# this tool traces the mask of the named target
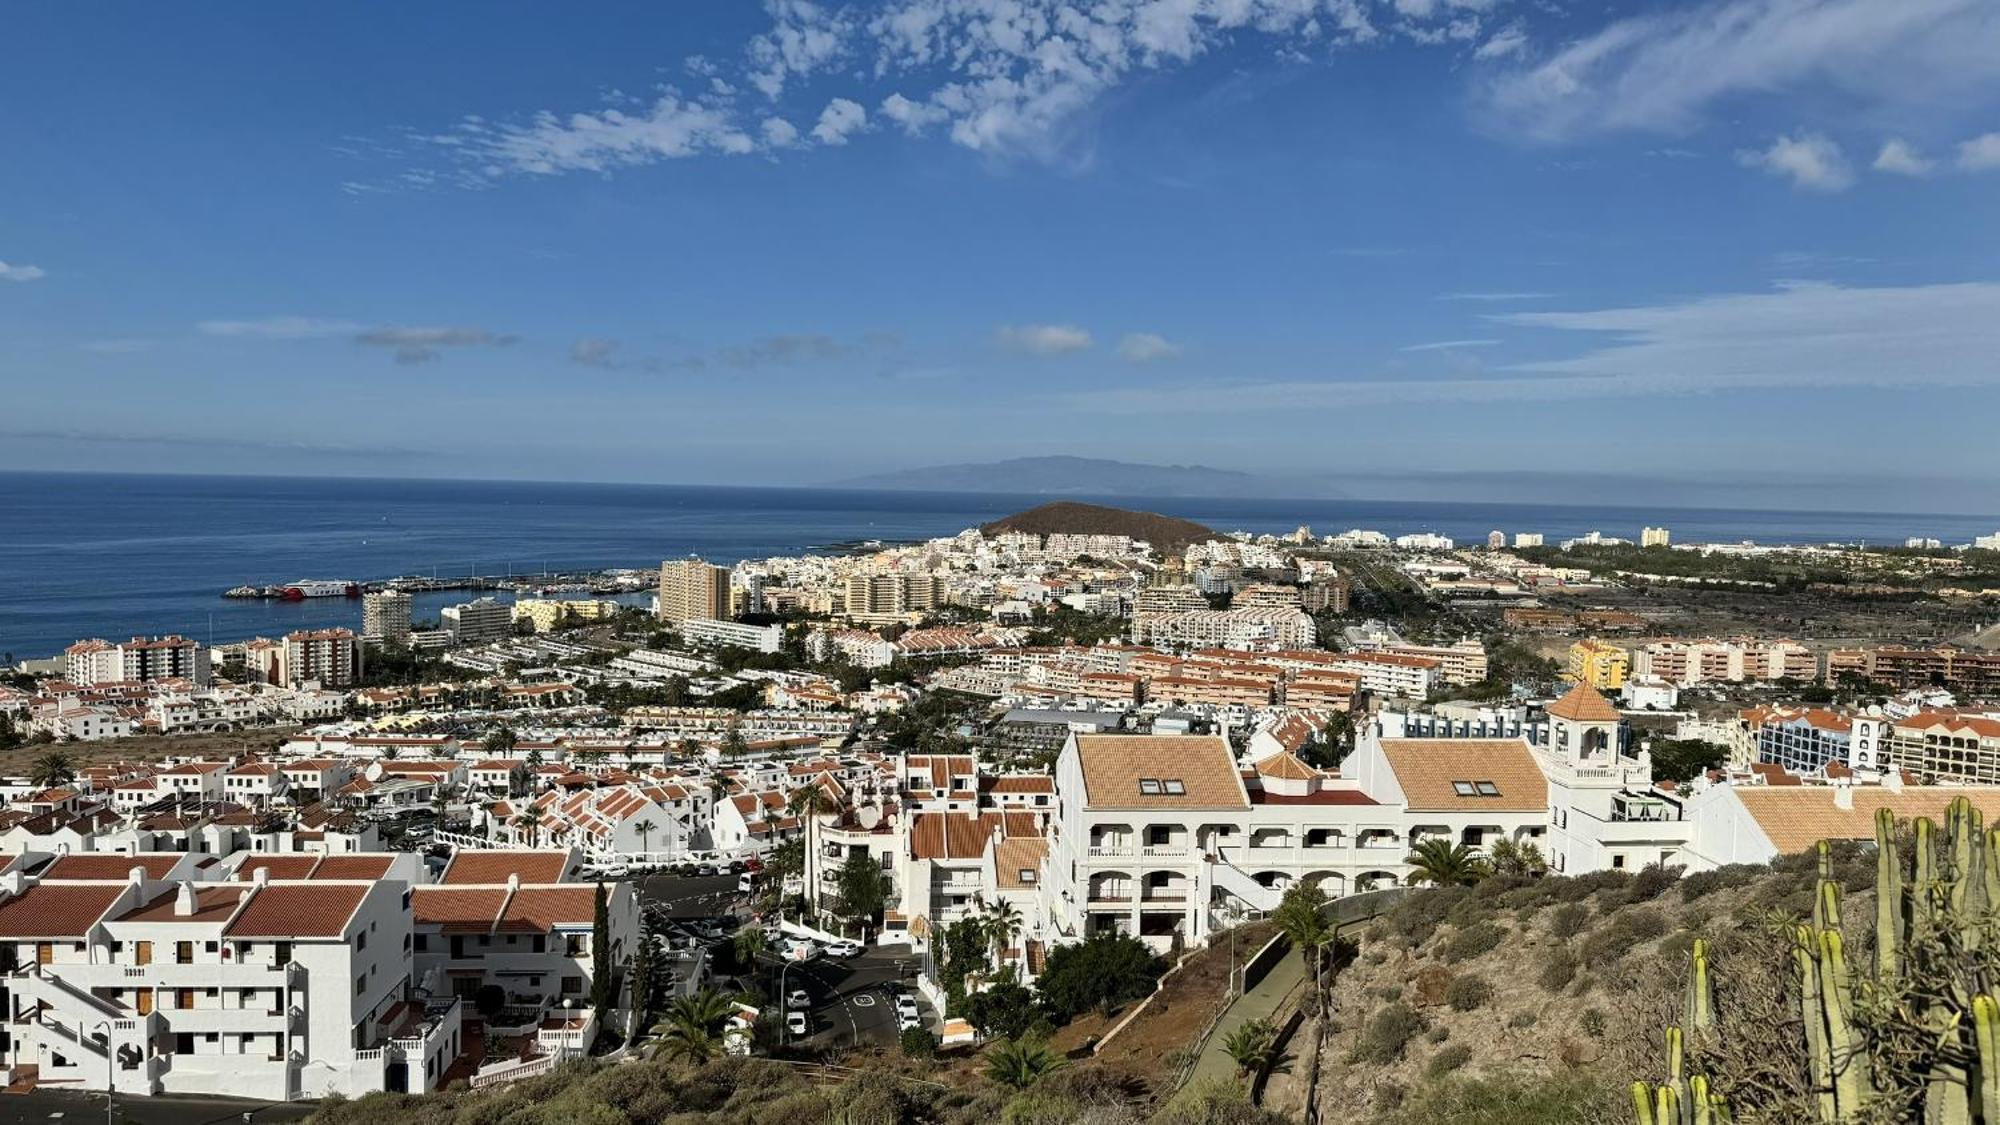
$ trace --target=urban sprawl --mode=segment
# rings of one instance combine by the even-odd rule
[[[733,980],[718,1046],[731,1054],[927,1035],[944,1046],[991,1036],[997,1018],[977,1001],[999,981],[1033,991],[1074,946],[1118,938],[1168,957],[1206,946],[1307,888],[1333,900],[1435,880],[1442,853],[1556,874],[1767,863],[1825,840],[1872,839],[1878,813],[1939,818],[1957,797],[2000,819],[2000,533],[1960,546],[1919,539],[1894,547],[1677,544],[1667,528],[1551,543],[1524,529],[1466,546],[1437,535],[1301,529],[1283,536],[1234,533],[1161,546],[1120,534],[980,531],[858,554],[662,564],[651,610],[585,596],[478,597],[417,622],[406,590],[358,587],[355,624],[210,647],[179,636],[85,639],[0,681],[0,742],[14,775],[0,785],[0,949],[5,949],[8,1082],[97,1090],[286,1099],[505,1084],[647,1040],[666,1006]],[[882,998],[834,1020],[818,964],[880,965]]]

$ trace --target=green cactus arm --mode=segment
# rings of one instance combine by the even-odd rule
[[[1974,996],[1972,1007],[1978,1062],[1979,1099],[1983,1121],[2000,1123],[2000,1001],[1988,993]]]
[[[1834,1078],[1817,963],[1811,951],[1814,944],[1805,926],[1795,929],[1794,964],[1800,996],[1800,1014],[1807,1044],[1807,1060],[1813,1088],[1817,1092],[1821,1120],[1836,1121],[1838,1107],[1834,1090]]]
[[[1904,911],[1901,863],[1896,844],[1894,813],[1885,807],[1876,811],[1876,836],[1877,856],[1875,944],[1877,977],[1882,980],[1893,976],[1897,970],[1904,927]]]
[[[1689,1104],[1691,1112],[1691,1125],[1713,1125],[1712,1114],[1712,1102],[1706,1078],[1702,1076],[1695,1076],[1690,1081]]]
[[[1691,947],[1685,1021],[1690,1030],[1698,1033],[1708,1031],[1713,1025],[1713,993],[1708,964],[1708,947],[1706,939],[1696,938]]]
[[[1655,1116],[1652,1089],[1645,1081],[1634,1081],[1631,1086],[1635,1125],[1659,1125]]]
[[[1859,1035],[1853,1027],[1853,1001],[1841,934],[1831,930],[1819,933],[1820,953],[1818,968],[1821,980],[1821,999],[1826,1021],[1828,1056],[1834,1070],[1834,1091],[1839,1115],[1853,1115],[1873,1094],[1870,1063]]]

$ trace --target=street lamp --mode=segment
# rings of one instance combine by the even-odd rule
[[[105,1049],[107,1061],[107,1090],[106,1121],[108,1125],[114,1125],[115,1072],[117,1068],[117,1059],[112,1037],[112,1027],[110,1021],[104,1019],[93,1026],[103,1028],[105,1040]]]

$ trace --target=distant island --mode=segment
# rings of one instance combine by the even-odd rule
[[[1069,501],[1055,501],[983,525],[979,530],[988,537],[1010,531],[1042,535],[1063,534],[1120,535],[1148,542],[1161,554],[1176,552],[1191,544],[1221,538],[1218,532],[1198,523],[1155,513],[1129,510]]]
[[[910,469],[836,481],[832,487],[888,490],[1214,498],[1250,498],[1288,496],[1339,497],[1343,494],[1317,481],[1288,479],[1194,465],[1155,465],[1071,456],[1044,456]]]

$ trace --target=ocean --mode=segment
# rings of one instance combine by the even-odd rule
[[[1051,499],[1037,495],[470,481],[0,473],[0,659],[51,656],[76,639],[176,632],[215,644],[329,624],[359,627],[360,604],[345,598],[286,603],[223,599],[226,588],[311,578],[368,581],[406,574],[493,575],[656,565],[663,559],[695,554],[720,562],[810,551],[860,539],[904,540],[946,535]],[[1077,496],[1068,498],[1181,515],[1224,531],[1287,532],[1304,523],[1323,535],[1359,526],[1395,534],[1429,530],[1473,543],[1492,530],[1542,532],[1552,542],[1596,530],[1634,540],[1645,525],[1668,526],[1678,541],[1841,542],[1899,543],[1915,534],[1960,544],[2000,527],[2000,518],[1947,515],[1321,500],[1243,500]],[[413,614],[421,620],[472,594],[442,593],[419,596]]]

